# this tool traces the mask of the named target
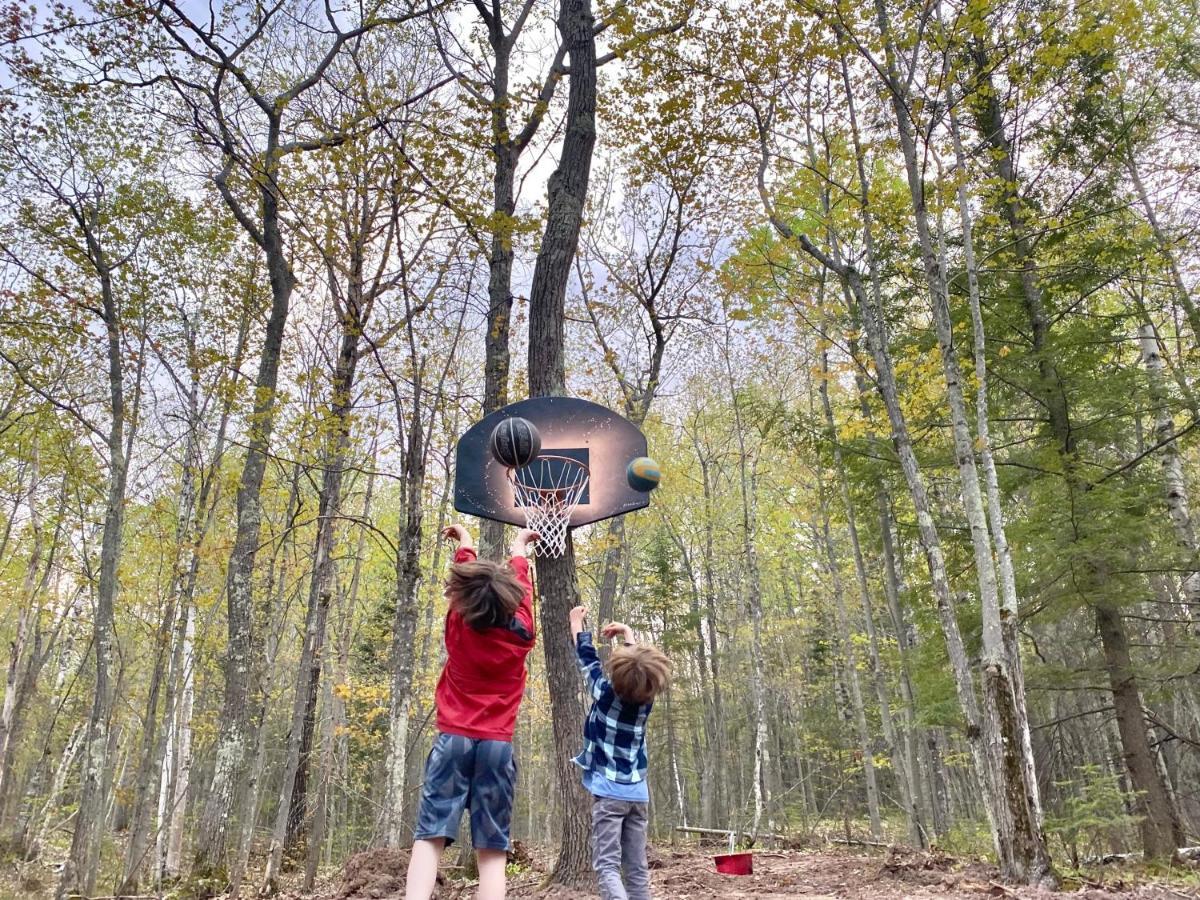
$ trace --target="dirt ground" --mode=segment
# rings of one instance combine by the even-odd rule
[[[998,883],[996,870],[979,863],[963,863],[941,855],[897,850],[874,854],[829,850],[763,850],[754,853],[752,876],[719,875],[707,850],[662,848],[650,854],[655,900],[728,900],[793,898],[867,900],[984,900],[988,898],[1099,900],[1134,898],[1141,900],[1180,900],[1200,897],[1200,892],[1177,885],[1162,884],[1130,873],[1107,872],[1101,884],[1099,880],[1070,883],[1062,894],[1051,894],[1030,889],[1015,890]],[[383,900],[402,896],[407,855],[394,851],[370,851],[351,859],[329,900]],[[517,870],[509,881],[509,897],[520,900],[595,900],[596,894],[580,890],[547,890],[544,886],[549,859],[521,847]],[[473,897],[473,883],[456,878],[452,869],[437,893],[438,900],[468,900]]]

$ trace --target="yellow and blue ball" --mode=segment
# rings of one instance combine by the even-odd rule
[[[627,467],[626,476],[630,487],[639,492],[649,492],[658,486],[661,478],[661,474],[659,466],[654,460],[648,457],[639,457],[631,461]]]

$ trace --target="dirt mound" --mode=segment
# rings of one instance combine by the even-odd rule
[[[341,883],[335,896],[339,900],[381,900],[403,896],[409,857],[408,851],[385,848],[376,848],[357,853],[348,860],[343,869]]]
[[[949,885],[958,880],[951,875],[962,868],[959,861],[938,850],[924,851],[898,846],[893,846],[888,849],[887,856],[881,866],[880,875],[908,883],[923,885]],[[995,877],[999,874],[982,866],[981,871],[974,873],[985,881]]]

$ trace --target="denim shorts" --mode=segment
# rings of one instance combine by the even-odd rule
[[[509,832],[513,805],[516,770],[511,741],[473,739],[466,736],[438,733],[427,760],[414,839],[444,838],[448,846],[456,840],[462,813],[469,809],[473,848],[507,851],[510,847]]]

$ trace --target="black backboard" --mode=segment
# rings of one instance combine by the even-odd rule
[[[489,415],[470,428],[459,440],[456,455],[454,506],[461,513],[524,526],[524,512],[515,504],[504,466],[492,457],[487,442],[494,427],[504,418],[518,415],[532,422],[540,432],[543,455],[567,456],[585,463],[590,469],[589,487],[571,517],[571,528],[645,508],[649,503],[649,494],[632,490],[626,479],[626,468],[632,459],[648,455],[646,437],[634,424],[617,413],[591,401],[567,397],[539,397],[513,403]]]

